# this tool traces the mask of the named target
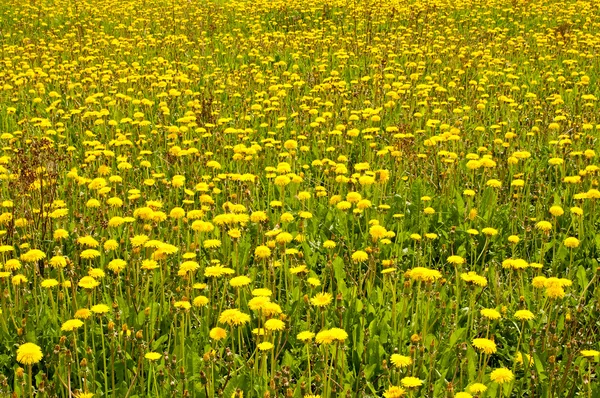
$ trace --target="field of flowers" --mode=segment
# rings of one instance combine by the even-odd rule
[[[600,228],[598,78],[600,63],[600,3],[594,0],[4,0],[0,4],[0,397],[326,397],[599,397],[600,313]]]

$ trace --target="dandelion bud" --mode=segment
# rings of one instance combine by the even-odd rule
[[[207,380],[206,375],[204,371],[200,371],[200,378],[201,384],[205,385],[206,383],[207,385]]]
[[[16,370],[15,374],[18,379],[22,379],[24,376],[24,369],[22,367],[18,367]]]
[[[67,339],[66,336],[61,336],[59,340],[60,344],[63,345],[64,345]]]
[[[139,331],[137,331],[135,335],[136,339],[141,340],[143,337],[143,333],[140,329]]]
[[[411,342],[416,343],[418,343],[421,339],[419,335],[420,334],[413,334],[410,339],[411,339]]]
[[[268,391],[266,391],[264,395],[264,398],[270,398],[270,392]]]
[[[148,316],[149,316],[151,309],[150,307],[146,307],[144,310],[145,315]]]
[[[17,331],[18,336],[22,336],[24,331],[24,329],[22,328],[18,328]]]
[[[286,391],[286,397],[288,398],[292,398],[293,396],[293,390],[290,388],[289,387]]]
[[[127,324],[123,324],[122,327],[122,332],[125,333],[128,331],[128,327]]]
[[[83,367],[87,367],[87,360],[88,359],[84,358],[80,361],[80,366]]]
[[[553,355],[552,355],[548,358],[548,362],[552,364],[554,364],[556,361],[556,357]]]
[[[111,321],[110,321],[107,326],[109,332],[112,332],[113,331],[115,327],[115,323]]]

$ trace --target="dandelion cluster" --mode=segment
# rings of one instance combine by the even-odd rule
[[[409,397],[560,396],[598,396],[599,347],[596,330],[600,241],[598,144],[600,137],[598,102],[599,7],[593,0],[488,0],[349,1],[299,0],[116,1],[6,0],[0,6],[0,334],[0,395],[52,397],[339,397],[348,396]]]

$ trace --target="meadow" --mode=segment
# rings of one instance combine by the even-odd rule
[[[296,397],[448,397],[599,397],[600,271],[599,108],[600,3],[593,0],[24,0],[0,1],[0,397],[107,397]]]

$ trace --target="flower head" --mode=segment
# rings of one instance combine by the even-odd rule
[[[501,318],[501,315],[497,310],[493,309],[485,308],[480,311],[480,312],[482,316],[490,320],[497,320]]]
[[[411,365],[413,362],[411,357],[398,354],[393,354],[390,360],[393,365],[398,368],[405,368]]]
[[[315,341],[319,344],[330,344],[335,341],[342,342],[347,339],[348,335],[343,329],[337,328],[333,328],[328,330],[323,330],[316,335]]]
[[[91,307],[91,311],[96,314],[105,314],[109,312],[110,312],[110,307],[104,304],[98,304]]]
[[[227,331],[224,329],[219,327],[215,327],[210,330],[209,334],[210,338],[216,341],[218,341],[224,339],[227,335]]]
[[[423,385],[423,381],[416,377],[408,376],[403,378],[402,377],[401,383],[404,387],[409,388],[415,388],[419,387]]]
[[[260,351],[265,351],[273,349],[274,345],[270,342],[263,342],[259,344],[257,346]]]
[[[304,331],[299,333],[298,332],[297,339],[301,341],[306,342],[314,338],[315,334],[315,333],[308,331]]]
[[[351,257],[354,262],[362,262],[368,260],[368,254],[364,251],[359,250],[359,251],[354,252]]]
[[[456,255],[452,255],[447,258],[448,263],[456,265],[464,264],[466,261],[463,257]]]
[[[481,383],[474,383],[468,388],[471,393],[476,394],[482,393],[486,391],[487,391],[487,386]]]
[[[514,379],[514,375],[512,371],[506,368],[496,368],[490,375],[490,379],[495,382],[499,384],[503,384],[509,382],[510,382]]]
[[[155,361],[161,358],[162,356],[161,354],[154,352],[149,352],[145,354],[145,358],[151,361]]]
[[[17,351],[17,361],[24,365],[32,365],[40,362],[43,357],[43,354],[40,347],[33,343],[25,343],[20,345]]]
[[[274,319],[270,319],[265,322],[264,327],[266,330],[273,331],[281,331],[285,329],[285,323],[279,319],[272,318]]]
[[[45,258],[46,256],[44,252],[40,250],[36,249],[32,249],[22,255],[21,256],[21,260],[22,260],[26,262],[35,262]]]
[[[486,338],[475,338],[472,343],[475,348],[482,352],[489,355],[494,353],[497,351],[497,347],[495,343],[495,342]]]
[[[250,320],[250,316],[244,313],[237,309],[228,309],[223,311],[219,317],[219,323],[225,323],[231,326],[237,326],[247,324]]]
[[[407,391],[403,388],[398,386],[390,386],[383,395],[386,398],[401,398],[405,396]]]
[[[82,326],[83,326],[83,322],[81,320],[77,319],[66,320],[62,325],[61,328],[62,331],[73,331],[77,329]]]
[[[85,276],[79,281],[78,286],[87,289],[92,289],[98,286],[100,283],[90,276]]]
[[[591,357],[596,357],[600,356],[600,351],[594,350],[581,350],[580,352],[582,356],[590,358]]]
[[[564,246],[568,248],[576,248],[580,245],[580,241],[577,238],[573,237],[567,237],[563,242]]]
[[[534,314],[530,311],[526,310],[517,310],[514,315],[516,319],[523,321],[526,320],[531,320],[534,318]]]
[[[310,299],[311,304],[317,307],[322,307],[326,306],[330,304],[332,300],[332,295],[329,293],[317,293],[314,297]]]

